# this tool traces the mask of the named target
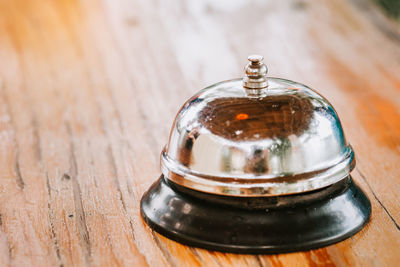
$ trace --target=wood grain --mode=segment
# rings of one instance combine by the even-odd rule
[[[322,266],[395,266],[400,260],[400,30],[398,22],[387,20],[371,2],[359,0],[303,1],[220,1],[58,0],[1,0],[0,5],[0,266]],[[186,247],[152,232],[144,223],[139,214],[139,202],[143,193],[159,176],[159,154],[168,137],[169,129],[175,114],[182,103],[199,89],[218,81],[240,76],[249,53],[263,53],[272,75],[296,80],[315,88],[332,102],[340,116],[348,139],[356,151],[358,164],[353,176],[370,197],[373,207],[372,221],[360,233],[341,243],[309,252],[277,255],[233,255]]]

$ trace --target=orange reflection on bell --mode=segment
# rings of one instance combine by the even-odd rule
[[[248,117],[248,114],[244,113],[240,113],[236,115],[236,119],[239,120],[244,120],[248,119],[249,115]]]

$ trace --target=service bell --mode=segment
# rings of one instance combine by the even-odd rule
[[[185,244],[208,249],[241,253],[277,253],[311,249],[331,244],[343,240],[359,231],[367,223],[371,210],[370,202],[360,188],[354,184],[350,174],[355,165],[354,151],[346,139],[337,113],[328,101],[314,90],[300,83],[278,78],[267,77],[267,69],[262,56],[251,55],[243,78],[224,81],[210,86],[198,92],[181,107],[172,126],[169,141],[161,154],[161,177],[144,195],[141,202],[142,217],[156,231],[172,239]]]

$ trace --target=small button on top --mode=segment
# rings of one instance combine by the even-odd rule
[[[248,56],[249,63],[246,65],[245,70],[245,75],[243,79],[243,86],[246,88],[251,89],[255,89],[258,91],[257,89],[260,89],[268,87],[267,75],[268,69],[266,65],[262,62],[263,58],[263,56],[259,55],[252,55]]]
[[[249,54],[248,59],[251,63],[255,63],[258,64],[262,62],[263,58],[263,56],[259,55],[250,55]]]

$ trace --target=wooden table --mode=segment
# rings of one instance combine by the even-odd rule
[[[400,35],[399,24],[387,18],[368,0],[292,1],[218,1],[58,0],[1,0],[0,8],[0,266],[229,266],[394,266],[400,262]],[[253,53],[263,54],[271,75],[292,79],[313,87],[330,100],[337,110],[349,140],[355,149],[358,163],[353,176],[372,201],[373,210],[371,222],[359,233],[345,241],[332,246],[307,252],[268,256],[224,254],[180,245],[151,231],[140,217],[139,202],[143,193],[159,176],[159,154],[168,137],[169,128],[180,105],[198,90],[215,82],[241,76],[247,55]]]

